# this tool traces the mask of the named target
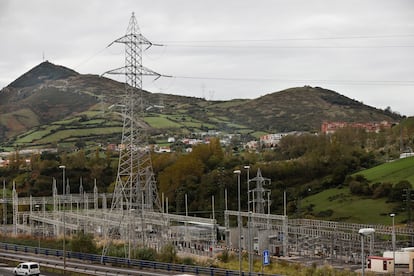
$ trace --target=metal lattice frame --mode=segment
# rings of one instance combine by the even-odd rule
[[[145,246],[145,233],[146,231],[145,212],[157,211],[161,213],[162,209],[158,194],[152,166],[150,151],[147,140],[146,129],[146,125],[143,120],[144,116],[144,108],[142,94],[142,79],[143,75],[160,77],[160,74],[153,71],[142,66],[142,47],[147,44],[147,49],[153,44],[141,34],[134,14],[133,12],[125,35],[112,42],[108,47],[115,43],[120,43],[125,45],[125,66],[106,72],[108,74],[118,74],[125,75],[125,94],[121,105],[122,109],[121,113],[123,120],[122,138],[119,159],[117,176],[112,200],[111,213],[116,214],[118,219],[118,227],[112,227],[108,224],[104,232],[110,242],[121,232],[123,220],[128,219],[128,230],[127,232],[128,240],[135,240],[137,235],[141,235],[143,246]],[[106,255],[107,250],[110,243],[104,246],[102,255]],[[132,238],[130,229],[140,229],[139,233],[132,233]]]
[[[126,34],[109,45],[116,43],[121,43],[125,45],[125,66],[120,68],[105,72],[109,74],[121,74],[126,76],[125,94],[122,105],[123,129],[117,176],[111,210],[145,210],[152,211],[154,210],[161,211],[161,206],[157,191],[156,184],[152,168],[151,158],[146,135],[145,126],[143,120],[144,109],[142,95],[142,76],[161,76],[159,74],[142,66],[142,48],[145,44],[148,48],[153,44],[141,34],[134,14],[132,14],[127,30]]]

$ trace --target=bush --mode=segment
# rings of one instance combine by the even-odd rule
[[[172,263],[176,263],[177,259],[176,253],[177,254],[176,250],[173,244],[168,244],[163,247],[162,248],[160,253],[159,254],[159,261],[161,262]]]
[[[150,248],[140,248],[133,251],[135,252],[133,253],[135,257],[136,258],[141,260],[156,261],[157,255],[156,251],[154,249]]]
[[[349,183],[349,187],[352,194],[365,196],[369,196],[372,195],[372,192],[370,187],[368,183],[359,182],[359,181],[354,180]]]
[[[219,254],[217,258],[218,258],[218,260],[224,263],[227,263],[228,262],[230,258],[229,253],[227,249],[226,249],[220,254]]]
[[[182,259],[181,262],[182,264],[187,265],[195,265],[195,262],[193,258],[189,257],[186,257]]]
[[[324,210],[319,212],[316,216],[322,218],[328,218],[332,216],[334,212],[332,209],[327,209],[329,210]]]
[[[389,196],[392,190],[392,184],[390,183],[384,182],[386,183],[376,183],[372,186],[373,192],[373,197],[374,199],[378,198],[385,197]]]
[[[98,249],[93,236],[92,234],[86,234],[82,232],[78,232],[77,235],[73,236],[70,242],[70,247],[72,251],[78,252],[95,254],[98,253]]]

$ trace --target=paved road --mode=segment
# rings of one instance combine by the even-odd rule
[[[148,271],[140,270],[137,268],[127,268],[115,267],[97,264],[90,264],[79,262],[73,259],[66,261],[66,270],[76,273],[80,273],[92,275],[118,276],[127,275],[154,276],[170,276],[172,273],[160,271]],[[0,251],[0,257],[6,258],[9,260],[14,260],[18,262],[28,261],[32,261],[40,263],[41,275],[62,275],[61,270],[63,270],[63,262],[61,259],[50,256],[34,255],[24,255],[11,252],[4,252]],[[12,272],[13,267],[0,263],[0,276],[5,275],[13,275]],[[45,268],[54,269],[59,272],[51,273],[46,273],[45,269],[42,270],[42,266]]]
[[[6,264],[1,264],[0,262],[0,276],[10,276],[14,275],[13,272],[12,273],[14,267],[10,267],[10,266]],[[40,276],[55,276],[57,275],[56,273],[52,273],[42,272],[42,270]]]

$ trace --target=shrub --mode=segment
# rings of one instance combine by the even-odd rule
[[[224,250],[223,251],[223,252],[217,256],[218,260],[224,263],[228,263],[230,259],[230,255],[228,250],[226,249]]]
[[[151,248],[139,248],[134,251],[134,256],[138,259],[142,260],[155,261],[157,257],[157,254],[155,250]]]
[[[372,195],[372,192],[370,187],[368,183],[359,182],[359,181],[354,180],[349,183],[349,187],[352,194],[365,196],[369,196]]]
[[[195,262],[193,258],[189,257],[186,257],[182,259],[181,262],[182,264],[187,265],[195,265]]]
[[[73,236],[70,242],[70,246],[72,251],[86,253],[90,253],[94,254],[98,253],[98,249],[93,236],[92,234],[86,234],[82,232],[78,232],[77,235]]]
[[[176,250],[173,244],[168,244],[163,247],[162,248],[160,253],[159,254],[159,260],[162,262],[171,263],[175,263],[177,259],[176,253],[177,254]]]
[[[384,182],[386,183],[377,183],[372,186],[373,192],[373,198],[375,199],[377,198],[389,196],[392,190],[392,184],[390,183]]]

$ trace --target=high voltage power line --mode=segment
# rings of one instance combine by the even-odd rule
[[[288,38],[282,38],[260,39],[232,39],[218,40],[220,39],[214,40],[169,40],[158,42],[162,44],[177,43],[200,43],[215,42],[219,43],[238,42],[263,42],[286,41],[300,41],[323,40],[340,40],[353,39],[351,40],[358,39],[382,39],[387,38],[392,39],[400,37],[401,38],[414,38],[414,34],[393,34],[389,35],[367,35],[345,36],[319,37],[313,37],[308,38],[304,37]]]
[[[389,85],[396,86],[394,85],[405,86],[414,86],[414,80],[383,80],[379,81],[375,80],[344,80],[322,79],[294,79],[272,78],[252,78],[232,77],[234,78],[228,77],[214,77],[192,76],[169,76],[174,78],[189,79],[213,80],[230,81],[243,81],[250,82],[269,81],[292,82],[311,82],[309,83],[316,82],[324,82],[341,85]]]
[[[194,47],[217,48],[223,47],[227,48],[231,47],[238,48],[248,47],[259,48],[407,48],[414,47],[414,45],[365,45],[361,46],[357,45],[345,46],[337,46],[335,45],[331,46],[327,45],[317,46],[309,45],[311,46],[279,45],[257,45],[258,44],[274,42],[293,41],[325,41],[364,40],[391,39],[402,38],[414,38],[414,34],[392,34],[390,35],[367,35],[345,36],[319,37],[308,38],[304,37],[288,38],[255,39],[228,39],[222,40],[218,39],[210,40],[177,40],[163,41],[159,43],[169,47]],[[222,44],[237,43],[237,45],[224,45]],[[207,43],[214,43],[212,44],[205,44]],[[253,42],[255,45],[251,45]]]
[[[360,46],[297,46],[289,45],[285,46],[277,45],[197,45],[183,44],[179,44],[171,45],[165,44],[162,46],[171,47],[175,47],[198,48],[264,48],[287,49],[364,49],[379,48],[377,49],[386,48],[413,48],[414,45],[382,45]]]
[[[154,42],[160,46],[171,47],[198,48],[209,48],[213,49],[224,48],[233,48],[237,49],[250,48],[264,48],[287,49],[369,49],[373,48],[378,49],[385,48],[413,48],[414,45],[322,45],[284,45],[268,44],[272,42],[295,41],[342,41],[371,40],[388,39],[386,40],[401,38],[410,40],[414,38],[414,34],[381,34],[379,35],[363,35],[341,36],[316,37],[310,38],[303,37],[260,39],[246,39],[204,40],[170,40]],[[339,85],[365,85],[398,86],[414,86],[414,80],[349,80],[327,79],[297,79],[275,78],[254,78],[248,77],[248,78],[236,76],[232,77],[215,77],[184,75],[175,75],[165,76],[180,79],[192,79],[207,80],[230,81],[257,82],[277,81],[281,82],[304,83],[302,82],[313,83],[322,82]],[[104,48],[79,64],[78,67],[104,52]]]

